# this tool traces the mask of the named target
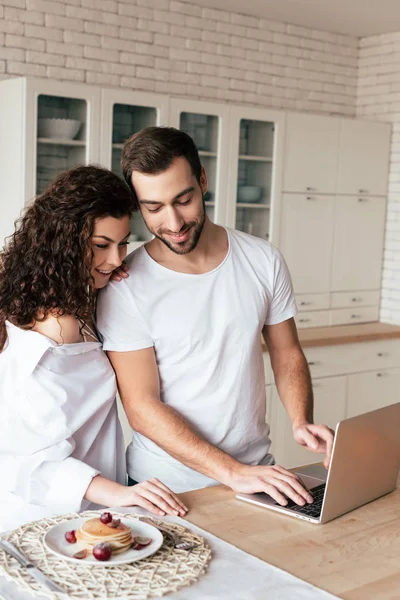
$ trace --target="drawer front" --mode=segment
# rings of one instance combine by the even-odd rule
[[[330,309],[330,298],[329,294],[297,294],[296,297],[296,301],[299,312],[319,310],[326,309]]]
[[[375,291],[351,292],[336,292],[331,294],[331,308],[357,307],[360,306],[378,306],[380,301],[380,294],[379,289]]]
[[[355,324],[360,323],[377,321],[379,317],[379,306],[371,306],[367,307],[359,307],[331,310],[331,325],[336,325]]]
[[[330,376],[338,375],[346,373],[346,365],[351,364],[351,359],[353,352],[349,351],[348,347],[344,345],[339,346],[328,346],[322,347],[306,348],[303,350],[313,379]]]
[[[400,367],[400,337],[399,339],[375,341],[360,343],[331,346],[308,348],[304,348],[304,353],[310,369],[313,378],[326,377],[332,375],[358,373],[389,368]]]
[[[379,370],[389,368],[400,367],[400,339],[393,339],[391,340],[386,340],[367,342],[360,344],[350,345],[354,350],[353,354],[357,355],[354,362],[359,367],[353,371],[362,371]]]
[[[325,311],[305,312],[300,312],[296,317],[296,324],[298,328],[321,327],[329,325],[330,321],[330,311],[326,310]]]

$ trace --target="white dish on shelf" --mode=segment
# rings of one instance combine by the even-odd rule
[[[38,138],[55,138],[73,140],[78,133],[82,123],[81,120],[57,118],[38,118]]]
[[[256,203],[261,201],[262,192],[262,188],[260,186],[250,185],[238,185],[237,200],[240,203]]]

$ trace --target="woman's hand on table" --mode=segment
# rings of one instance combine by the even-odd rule
[[[173,493],[169,488],[156,478],[131,486],[124,486],[124,490],[118,499],[117,506],[139,506],[157,515],[165,516],[167,514],[183,517],[187,514],[188,509],[175,493]]]
[[[269,495],[279,504],[283,506],[287,505],[287,498],[291,499],[297,504],[303,506],[307,503],[312,503],[313,499],[310,493],[304,487],[299,477],[291,472],[278,465],[266,466],[254,466],[242,465],[236,469],[228,484],[236,493],[244,493],[249,494],[254,493],[263,492]]]

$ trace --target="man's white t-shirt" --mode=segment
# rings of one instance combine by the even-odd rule
[[[177,272],[160,265],[150,257],[145,247],[141,247],[128,256],[129,278],[119,282],[113,282],[100,292],[97,313],[97,326],[103,337],[103,349],[124,352],[154,347],[160,377],[161,401],[181,414],[201,437],[243,463],[248,465],[271,464],[275,461],[270,453],[269,425],[265,422],[266,410],[265,380],[260,336],[263,326],[282,322],[296,315],[296,306],[289,272],[280,253],[267,241],[227,228],[229,246],[226,257],[218,267],[204,274],[192,274]],[[216,484],[217,482],[179,462],[152,441],[139,433],[133,431],[133,438],[127,452],[128,474],[138,482],[156,476],[177,493]]]

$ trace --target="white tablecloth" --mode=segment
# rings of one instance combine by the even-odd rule
[[[163,600],[298,600],[332,600],[336,597],[250,555],[192,524],[177,517],[163,517],[163,520],[169,520],[185,526],[205,538],[212,549],[213,555],[206,573],[196,582],[189,587],[183,588],[174,594],[163,596]],[[32,600],[33,596],[21,591],[12,583],[0,576],[0,600]],[[135,507],[131,512],[150,515],[146,511]],[[47,600],[42,596],[34,596],[38,600]],[[130,512],[126,507],[119,512]]]

